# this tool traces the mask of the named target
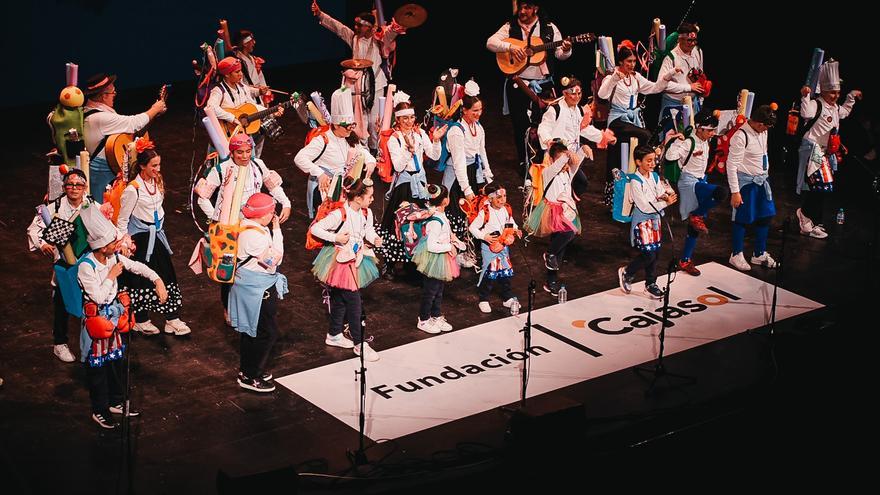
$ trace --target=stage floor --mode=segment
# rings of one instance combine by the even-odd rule
[[[696,384],[646,397],[647,383],[628,368],[656,356],[654,341],[633,359],[600,373],[579,372],[576,365],[559,386],[541,388],[542,374],[533,375],[532,387],[546,393],[529,400],[538,407],[564,403],[583,404],[583,416],[566,438],[547,439],[554,449],[525,453],[506,436],[510,413],[495,406],[516,402],[517,387],[466,414],[448,416],[423,428],[403,428],[384,435],[377,428],[369,442],[368,458],[382,465],[361,474],[399,476],[373,485],[374,491],[483,475],[498,487],[510,487],[511,477],[526,458],[553,463],[564,452],[568,461],[612,464],[671,452],[696,462],[707,462],[702,452],[720,456],[748,447],[757,459],[792,456],[808,465],[844,448],[862,431],[865,372],[874,338],[870,288],[876,288],[876,252],[869,253],[873,212],[854,184],[860,176],[843,170],[828,212],[845,205],[848,223],[827,240],[814,240],[790,231],[786,240],[784,289],[825,307],[780,321],[773,338],[751,321],[668,357],[667,369],[696,377]],[[182,88],[171,100],[171,110],[150,129],[162,155],[166,189],[167,230],[184,299],[182,317],[194,330],[188,337],[134,335],[132,349],[132,402],[143,414],[133,422],[134,483],[140,493],[212,492],[218,468],[238,476],[295,465],[298,472],[343,474],[349,465],[345,450],[357,448],[357,431],[316,405],[288,389],[286,378],[273,394],[257,395],[237,387],[238,334],[224,326],[217,287],[185,266],[198,235],[187,207],[191,157],[202,158],[206,140],[200,127],[193,143],[191,93]],[[120,471],[120,433],[103,433],[91,421],[82,365],[61,363],[52,354],[49,260],[26,250],[25,231],[46,184],[44,108],[29,108],[29,123],[7,159],[0,240],[10,251],[0,262],[4,292],[0,375],[6,382],[0,390],[1,484],[23,493],[70,492],[114,492]],[[280,173],[293,204],[292,219],[283,226],[287,250],[281,270],[289,279],[291,294],[278,304],[281,335],[268,366],[275,377],[304,376],[320,368],[351,361],[351,352],[323,345],[327,317],[319,287],[308,270],[315,253],[302,250],[306,226],[305,176],[292,164],[306,131],[294,116],[284,116],[285,136],[267,145],[263,160]],[[368,386],[378,386],[384,365],[406,365],[408,347],[430,339],[453,346],[427,364],[447,365],[448,357],[473,351],[461,335],[503,322],[508,315],[495,298],[491,315],[479,312],[472,270],[446,287],[443,310],[456,329],[451,335],[431,336],[415,328],[419,286],[415,280],[377,281],[364,292],[369,331],[383,360],[368,365]],[[604,153],[598,153],[596,163],[587,167],[591,188],[579,204],[585,231],[571,246],[560,274],[571,300],[596,294],[614,297],[618,268],[631,258],[625,226],[613,222],[600,202],[604,178]],[[707,280],[763,282],[773,284],[776,272],[756,267],[746,275],[727,271],[730,241],[729,206],[718,206],[709,218],[710,235],[701,237],[696,263],[715,263]],[[508,121],[500,117],[498,95],[486,91],[483,119],[495,178],[507,186],[515,213],[522,203]],[[541,290],[543,240],[514,248],[514,290],[523,302],[530,278],[537,279],[536,314],[553,316],[555,299]],[[797,208],[790,168],[773,165],[772,181],[779,211],[771,230],[769,252],[780,259],[783,221]],[[278,86],[329,92],[337,81],[331,65],[323,64],[277,74]],[[355,376],[349,371],[325,383],[350,413],[357,404]],[[399,82],[421,110],[429,103],[430,83]],[[450,401],[471,398],[466,387],[447,396],[432,394],[423,405],[445,409]],[[303,476],[301,488],[357,488],[363,486]],[[136,111],[154,92],[125,92],[121,110]],[[686,231],[683,222],[671,221],[679,247]],[[657,325],[629,335],[643,340],[656,335]],[[666,243],[657,267],[665,267],[671,254]],[[381,214],[383,188],[378,189],[373,211]],[[704,324],[708,336],[720,323],[709,318]],[[78,354],[76,329],[70,328],[71,348]],[[519,336],[511,336],[498,351],[517,345]],[[635,295],[627,310],[649,303]],[[606,310],[608,305],[597,299],[589,311]],[[303,80],[300,74],[317,72],[328,76]],[[494,76],[485,75],[483,88],[494,87]],[[752,285],[733,283],[730,293]],[[764,315],[768,299],[756,298]],[[539,358],[534,358],[533,373],[540,373]],[[515,378],[519,368],[513,365],[506,371]],[[512,335],[521,320],[510,323]]]

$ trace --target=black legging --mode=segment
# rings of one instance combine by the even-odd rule
[[[802,213],[807,217],[816,225],[823,223],[823,215],[825,198],[826,192],[822,191],[803,191]]]
[[[611,171],[615,168],[619,168],[625,172],[626,164],[621,165],[620,148],[620,144],[624,142],[629,143],[629,138],[634,137],[638,139],[638,144],[647,144],[653,135],[650,131],[644,128],[625,122],[620,117],[608,124],[608,129],[613,131],[617,140],[616,144],[608,148],[606,164],[606,182],[613,182],[613,177]]]
[[[641,250],[639,256],[632,260],[626,268],[624,274],[630,277],[634,277],[639,270],[644,268],[645,274],[645,281],[646,287],[652,284],[656,283],[656,276],[655,272],[657,257],[657,252],[653,251],[647,252]]]
[[[558,266],[559,268],[563,262],[567,247],[574,238],[576,233],[572,231],[564,231],[562,232],[553,232],[550,237],[550,242],[547,253],[549,255],[555,255]],[[552,270],[547,270],[547,282],[551,284],[558,282],[558,271]]]

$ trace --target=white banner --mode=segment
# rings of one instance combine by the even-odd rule
[[[392,439],[518,401],[521,394],[521,370],[524,357],[522,328],[526,317],[525,313],[380,351],[381,361],[367,364],[366,435],[372,439]],[[658,336],[661,326],[662,301],[650,299],[642,292],[643,283],[633,285],[633,293],[627,296],[617,288],[533,311],[528,396],[534,396],[655,359],[658,351]],[[768,324],[774,286],[722,265],[711,263],[699,266],[703,274],[697,278],[680,272],[672,285],[664,354],[672,354]],[[355,358],[280,378],[276,381],[354,428],[358,429],[359,385],[354,378],[360,362]],[[776,315],[777,321],[820,308],[821,304],[779,288]],[[666,276],[657,281],[662,288]]]

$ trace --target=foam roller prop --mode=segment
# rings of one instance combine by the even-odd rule
[[[814,95],[818,93],[819,70],[824,61],[824,50],[820,48],[814,48],[814,49],[810,65],[806,78],[805,85],[810,88]]]

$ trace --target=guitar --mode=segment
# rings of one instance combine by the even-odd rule
[[[136,133],[127,133],[110,135],[107,140],[104,148],[107,161],[110,168],[115,174],[120,172],[122,164],[125,164],[127,155],[127,146],[134,141],[136,137],[143,137],[150,138],[146,130],[146,126]],[[159,95],[159,100],[166,101],[170,84],[164,84],[160,90]]]
[[[277,112],[281,108],[287,109],[295,104],[298,100],[298,96],[294,93],[290,99],[261,111],[252,103],[246,103],[234,108],[229,108],[223,107],[223,110],[235,116],[244,127],[244,132],[249,135],[259,132],[262,119]],[[220,120],[221,124],[226,130],[227,136],[231,136],[239,123]]]
[[[529,41],[508,38],[504,40],[515,47],[521,48],[526,51],[527,57],[521,60],[517,61],[514,57],[512,52],[502,52],[496,53],[496,60],[499,68],[504,74],[509,75],[520,74],[528,65],[539,65],[546,60],[546,50],[555,49],[562,45],[564,41],[569,41],[572,43],[585,43],[594,41],[596,36],[592,33],[578,34],[580,35],[571,36],[559,41],[544,43],[540,37],[531,37]]]

